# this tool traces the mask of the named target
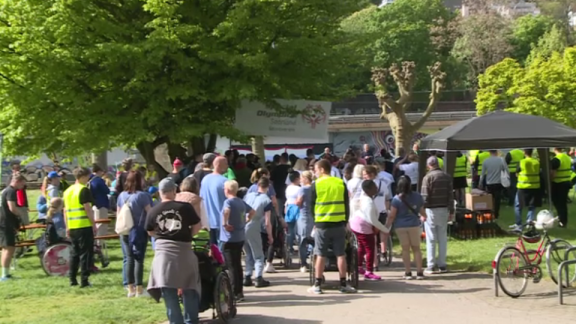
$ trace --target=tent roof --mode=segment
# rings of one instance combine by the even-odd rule
[[[570,147],[576,145],[576,130],[543,117],[500,111],[461,121],[423,139],[420,144],[420,150],[474,150],[526,148]]]

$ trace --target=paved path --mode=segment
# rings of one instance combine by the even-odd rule
[[[573,323],[576,316],[576,291],[567,293],[564,306],[558,306],[555,287],[550,281],[544,281],[538,284],[530,283],[525,295],[518,299],[509,298],[502,293],[500,297],[494,297],[492,277],[484,274],[470,273],[453,273],[431,276],[423,281],[405,281],[401,279],[402,270],[396,267],[380,272],[384,280],[380,282],[361,282],[358,294],[344,295],[329,286],[337,287],[337,273],[329,272],[326,276],[328,283],[323,295],[311,295],[306,292],[309,285],[308,275],[295,270],[285,270],[267,276],[274,286],[262,289],[249,288],[245,289],[246,300],[239,305],[237,318],[231,323],[244,324],[306,324],[329,323],[339,324],[404,323],[449,324],[453,323],[486,324],[535,323]],[[203,317],[210,316],[207,312]],[[398,266],[399,262],[392,264]]]

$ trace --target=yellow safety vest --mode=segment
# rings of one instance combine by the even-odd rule
[[[157,186],[159,182],[156,171],[147,171],[145,176],[145,180],[148,181],[152,180],[150,179],[155,179],[154,186]]]
[[[520,161],[520,173],[518,174],[518,178],[517,189],[540,189],[540,165],[539,161],[531,157],[527,157]]]
[[[470,159],[469,160],[472,165],[474,161],[475,161],[477,156],[478,156],[479,152],[479,150],[471,150],[470,152],[469,150],[469,155]]]
[[[67,225],[68,229],[77,229],[89,227],[92,227],[92,224],[83,206],[80,202],[80,193],[86,186],[79,184],[74,184],[65,191],[63,196],[66,213],[66,217]]]
[[[440,170],[441,168],[442,170],[444,166],[444,162],[442,158],[438,157],[437,158]]]
[[[570,181],[572,160],[571,159],[568,155],[564,153],[556,154],[556,158],[560,161],[560,167],[556,170],[555,177],[551,180],[555,183],[569,182]]]
[[[453,177],[456,178],[466,177],[467,175],[467,160],[466,156],[462,155],[461,157],[457,157],[456,160],[456,165],[454,171]]]
[[[343,181],[336,177],[327,176],[319,178],[315,182],[316,199],[314,208],[315,222],[324,222],[329,223],[344,222],[346,219],[345,204],[344,199],[345,187]]]
[[[509,165],[508,164],[509,173],[516,173],[518,164],[522,160],[524,159],[524,153],[522,150],[518,149],[514,149],[509,152],[511,157],[511,161]]]
[[[485,151],[480,153],[479,153],[477,157],[478,163],[478,174],[481,174],[482,170],[482,165],[484,161],[490,157],[490,153]]]

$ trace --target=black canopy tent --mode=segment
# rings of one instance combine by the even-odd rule
[[[537,148],[541,159],[540,163],[543,170],[549,170],[549,147],[568,147],[576,145],[576,130],[545,118],[537,116],[520,114],[502,111],[496,112],[462,121],[448,127],[421,140],[420,144],[419,161],[420,175],[419,188],[426,169],[427,151],[436,150],[446,152],[444,162],[444,170],[450,174],[454,171],[457,153],[462,150],[483,150],[529,148]],[[550,181],[548,172],[543,172],[544,177],[550,199]]]

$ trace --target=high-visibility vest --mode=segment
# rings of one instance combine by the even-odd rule
[[[66,213],[66,217],[67,225],[68,229],[77,229],[89,227],[92,227],[92,224],[83,206],[80,202],[80,193],[86,186],[79,184],[74,184],[65,191],[63,196]]]
[[[518,179],[517,186],[518,189],[540,189],[540,164],[538,160],[530,157],[527,157],[520,161],[520,171],[518,175]]]
[[[454,171],[453,177],[455,178],[466,177],[467,175],[467,160],[466,156],[462,155],[462,156],[456,158],[456,165]]]
[[[442,158],[438,157],[437,156],[438,164],[440,169],[443,169],[444,165],[444,162]]]
[[[469,160],[472,165],[474,161],[475,161],[477,156],[478,156],[479,152],[479,150],[470,150],[469,153]]]
[[[490,157],[490,153],[485,151],[482,152],[477,155],[478,165],[478,174],[481,174],[482,170],[482,165],[484,161]]]
[[[569,182],[570,181],[572,160],[571,159],[568,155],[564,153],[559,153],[561,154],[557,154],[555,158],[557,158],[560,162],[560,167],[556,170],[554,179],[551,180],[555,183]]]
[[[518,149],[514,149],[509,152],[511,157],[511,161],[509,165],[508,164],[509,173],[516,173],[518,164],[522,160],[524,159],[524,153],[522,150]]]
[[[343,222],[346,220],[345,204],[344,199],[345,187],[342,179],[336,177],[326,176],[325,177],[321,177],[315,181],[316,200],[314,209],[315,223],[324,222],[328,223]]]
[[[576,173],[573,171],[571,171],[570,179],[571,183],[576,177]]]

